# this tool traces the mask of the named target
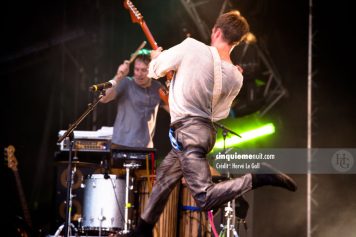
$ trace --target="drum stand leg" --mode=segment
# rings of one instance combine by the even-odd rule
[[[54,237],[58,237],[62,231],[64,227],[64,224],[62,224],[57,230],[54,235]],[[70,226],[74,231],[76,234],[78,231],[78,230],[74,225],[73,223],[70,223]],[[70,234],[71,236],[71,233]]]
[[[130,207],[131,209],[131,204],[129,201],[129,192],[131,188],[130,187],[130,169],[135,169],[139,167],[141,165],[134,163],[126,164],[125,162],[124,166],[126,169],[126,179],[125,198],[125,214],[124,225],[124,229],[122,232],[122,234],[126,234],[130,232],[129,229],[129,224],[131,224],[131,220],[128,219],[128,212]]]
[[[106,219],[103,215],[103,211],[101,208],[101,214],[99,218],[98,219],[100,222],[99,232],[98,237],[101,237],[102,235],[102,222]]]

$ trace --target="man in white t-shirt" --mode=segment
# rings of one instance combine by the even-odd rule
[[[294,192],[297,188],[295,183],[291,178],[267,165],[263,165],[261,174],[249,174],[217,184],[213,184],[206,154],[210,152],[214,145],[216,137],[216,131],[213,122],[227,118],[232,102],[239,92],[242,86],[243,77],[240,71],[232,62],[230,58],[230,52],[246,35],[249,31],[249,26],[246,20],[236,11],[231,11],[220,16],[213,27],[211,37],[211,47],[189,37],[178,45],[164,51],[160,49],[151,52],[152,60],[149,66],[149,77],[154,78],[162,77],[170,71],[175,71],[175,75],[171,82],[169,94],[169,101],[171,120],[170,137],[173,148],[164,159],[157,170],[156,182],[153,187],[152,192],[135,230],[132,236],[152,236],[152,230],[164,208],[170,193],[183,176],[194,199],[199,207],[204,210],[209,210],[219,207],[225,203],[253,189],[266,185],[278,186]]]

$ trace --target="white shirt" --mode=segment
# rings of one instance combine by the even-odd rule
[[[211,119],[212,121],[216,121],[227,118],[232,102],[239,92],[242,86],[243,77],[237,68],[232,64],[225,61],[221,61],[222,69],[222,90],[220,95],[214,108],[214,117],[212,113],[212,96],[214,81],[214,60],[208,45],[191,38],[188,38],[181,43],[167,50],[162,51],[157,58],[152,60],[149,66],[149,72],[148,76],[156,79],[164,76],[169,71],[175,71],[175,75],[171,82],[169,93],[169,102],[171,118],[171,123],[188,116],[198,116]]]

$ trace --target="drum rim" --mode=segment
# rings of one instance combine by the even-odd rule
[[[91,227],[83,226],[79,229],[82,231],[101,231],[99,230],[104,231],[117,231],[122,229],[123,228],[115,227]]]
[[[86,174],[85,180],[90,179],[105,179],[104,176],[106,174],[88,174],[87,176]],[[112,179],[123,179],[123,176],[118,175],[114,174],[108,174],[111,180]]]

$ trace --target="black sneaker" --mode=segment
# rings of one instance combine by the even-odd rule
[[[261,163],[261,167],[258,173],[256,173],[252,174],[252,188],[255,189],[262,186],[268,185],[275,186],[287,189],[287,190],[295,192],[297,190],[297,186],[295,181],[292,178],[278,170],[274,168],[270,165],[266,163],[262,162],[264,163]]]

